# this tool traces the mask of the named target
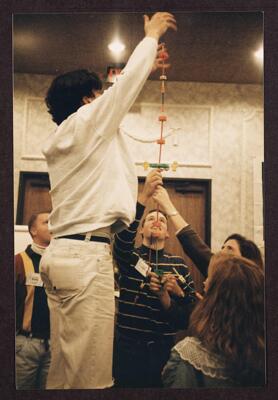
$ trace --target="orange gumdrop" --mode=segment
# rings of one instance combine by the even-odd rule
[[[157,141],[157,145],[158,144],[162,145],[165,144],[165,140],[163,139],[158,139]]]
[[[168,55],[167,51],[162,51],[159,55],[160,58],[164,60],[167,60],[169,57],[169,53]]]

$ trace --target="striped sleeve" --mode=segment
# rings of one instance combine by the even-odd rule
[[[17,330],[21,328],[23,319],[24,311],[25,297],[26,299],[27,292],[25,284],[26,277],[25,273],[23,260],[20,254],[18,253],[15,257],[15,264],[14,262],[15,269],[15,273],[16,295],[16,328]]]
[[[181,285],[184,292],[185,296],[187,296],[190,302],[195,302],[196,298],[196,293],[195,289],[194,282],[190,273],[188,266],[184,264],[184,272],[183,276],[185,280],[184,285],[182,282]]]
[[[125,229],[120,232],[115,234],[113,248],[113,255],[121,274],[129,271],[131,265],[136,265],[139,257],[136,251],[134,251],[136,234],[137,234],[137,230],[144,212],[145,208],[143,205],[137,202],[135,219],[130,225],[127,229]]]
[[[15,255],[15,264],[14,262],[15,270],[15,274],[16,282],[23,284],[25,284],[25,274],[23,260],[20,253],[19,253]]]
[[[184,297],[171,296],[171,304],[169,309],[164,311],[170,324],[176,329],[186,329],[188,326],[190,315],[195,305],[196,299],[194,283],[190,273],[189,269],[182,258],[175,258],[175,266],[173,263],[173,267],[182,277],[182,279],[178,281],[180,286],[184,292]]]

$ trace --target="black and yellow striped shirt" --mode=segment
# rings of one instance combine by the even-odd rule
[[[15,255],[15,270],[16,292],[16,331],[23,330],[30,332],[35,337],[44,339],[48,339],[50,335],[50,328],[49,311],[47,301],[47,296],[44,287],[27,285],[26,282],[26,278],[29,273],[39,273],[39,264],[42,256],[33,251],[30,244],[24,251]]]

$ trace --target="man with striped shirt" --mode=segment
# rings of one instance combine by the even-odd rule
[[[120,292],[114,351],[114,376],[117,387],[161,387],[161,381],[160,377],[162,369],[169,357],[171,348],[174,344],[175,335],[179,329],[186,329],[191,311],[194,305],[195,299],[194,285],[188,269],[182,258],[168,254],[164,250],[165,241],[169,236],[167,229],[167,216],[155,210],[150,211],[143,222],[140,232],[143,238],[142,247],[134,248],[136,234],[148,200],[154,192],[157,186],[162,184],[162,178],[159,170],[154,170],[147,176],[143,191],[139,194],[135,220],[127,229],[115,235],[114,250],[114,256],[120,272]],[[161,288],[157,290],[157,275],[160,275]]]

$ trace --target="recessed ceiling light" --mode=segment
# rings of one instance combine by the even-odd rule
[[[108,45],[109,51],[110,49],[113,53],[118,54],[122,52],[125,48],[126,46],[118,39],[116,39]]]

